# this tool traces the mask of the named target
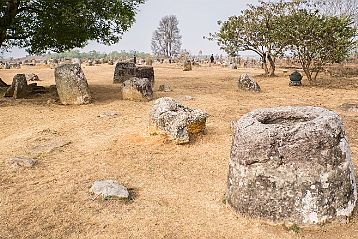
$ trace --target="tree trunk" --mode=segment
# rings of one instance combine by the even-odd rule
[[[310,72],[309,67],[307,67],[303,65],[304,66],[302,66],[306,76],[310,85],[312,84],[312,74]]]
[[[275,69],[276,69],[274,60],[273,59],[270,54],[267,54],[267,58],[269,62],[270,66],[270,71],[269,76],[271,77],[275,76]]]
[[[264,71],[265,69],[265,75],[268,76],[269,75],[269,71],[267,63],[266,57],[264,54],[262,57],[263,67]]]

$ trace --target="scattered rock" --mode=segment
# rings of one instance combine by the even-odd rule
[[[65,64],[60,66],[55,69],[55,77],[56,85],[59,97],[62,104],[66,105],[70,105],[89,104],[91,101],[91,97],[88,84],[85,76],[81,68],[78,64]]]
[[[117,112],[111,111],[107,111],[102,113],[98,116],[102,118],[103,118],[107,117],[112,118],[118,117],[119,115],[119,113]]]
[[[261,89],[257,82],[247,74],[242,74],[237,82],[239,88],[245,90],[249,91],[260,92],[261,90]]]
[[[110,180],[102,180],[100,181],[95,181],[92,186],[90,190],[93,193],[106,199],[106,198],[110,198],[115,197],[124,199],[129,197],[129,193],[127,189],[116,181]]]
[[[230,66],[231,69],[237,69],[238,68],[236,63],[231,63]]]
[[[29,96],[30,92],[27,85],[26,76],[23,74],[17,74],[13,79],[12,85],[9,87],[5,93],[4,97],[12,97],[15,99],[25,98]]]
[[[141,78],[133,77],[123,83],[122,91],[122,95],[123,99],[127,100],[142,101],[149,101],[153,99],[153,97],[152,84],[150,80],[146,78]]]
[[[192,64],[190,60],[188,60],[184,62],[184,67],[183,71],[191,71],[192,69]]]
[[[357,191],[351,154],[343,124],[341,119],[337,113],[317,107],[283,107],[277,108],[256,110],[243,116],[240,120],[233,123],[233,138],[229,165],[227,198],[228,204],[238,212],[247,216],[264,219],[271,222],[303,225],[320,224],[349,217],[352,213],[357,201]]]
[[[170,87],[171,86],[165,85],[160,85],[159,87],[159,91],[164,92],[171,92],[172,91]]]
[[[8,162],[12,167],[24,167],[29,168],[35,166],[37,164],[37,160],[25,157],[13,157],[9,159]]]
[[[87,61],[86,67],[87,66],[93,66],[94,65],[92,60],[91,60]]]
[[[28,82],[29,81],[39,81],[39,79],[38,75],[31,73],[32,74],[28,74],[26,78]]]
[[[204,131],[206,126],[206,121],[208,114],[202,110],[196,109],[191,109],[185,106],[181,105],[173,99],[168,97],[164,97],[159,99],[155,101],[154,105],[150,113],[150,117],[151,123],[154,127],[164,131],[170,135],[174,139],[177,144],[182,144],[189,143],[191,133],[192,134],[196,134],[200,133]]]
[[[344,103],[346,104],[342,104],[340,107],[345,110],[347,111],[358,112],[358,104],[350,103]]]

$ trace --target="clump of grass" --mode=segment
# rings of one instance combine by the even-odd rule
[[[301,230],[302,229],[298,226],[300,225],[294,224],[288,228],[289,230],[295,233],[299,233]]]

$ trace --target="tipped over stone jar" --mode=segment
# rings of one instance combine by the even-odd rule
[[[357,191],[351,154],[345,130],[341,118],[337,113],[319,107],[279,107],[281,108],[259,109],[247,114],[232,124],[233,136],[228,176],[227,195],[227,202],[234,210],[243,215],[253,218],[262,219],[275,224],[287,224],[309,225],[322,224],[326,222],[344,220],[351,215],[355,207],[357,199]]]

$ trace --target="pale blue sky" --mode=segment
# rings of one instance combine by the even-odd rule
[[[203,36],[207,36],[209,32],[214,32],[218,30],[217,20],[226,20],[229,16],[239,14],[249,3],[256,4],[257,0],[166,0],[148,0],[145,4],[141,6],[136,18],[136,22],[130,30],[123,35],[123,39],[117,44],[110,46],[106,46],[91,42],[81,51],[86,51],[95,50],[105,52],[127,50],[125,51],[133,50],[147,52],[151,52],[150,44],[153,31],[158,27],[160,19],[166,15],[176,15],[179,21],[179,27],[182,37],[183,49],[186,49],[193,54],[197,54],[201,50],[206,54],[215,54],[222,53],[216,43],[203,39]],[[13,49],[12,52],[5,53],[5,57],[18,57],[25,56],[26,52],[21,49]]]

